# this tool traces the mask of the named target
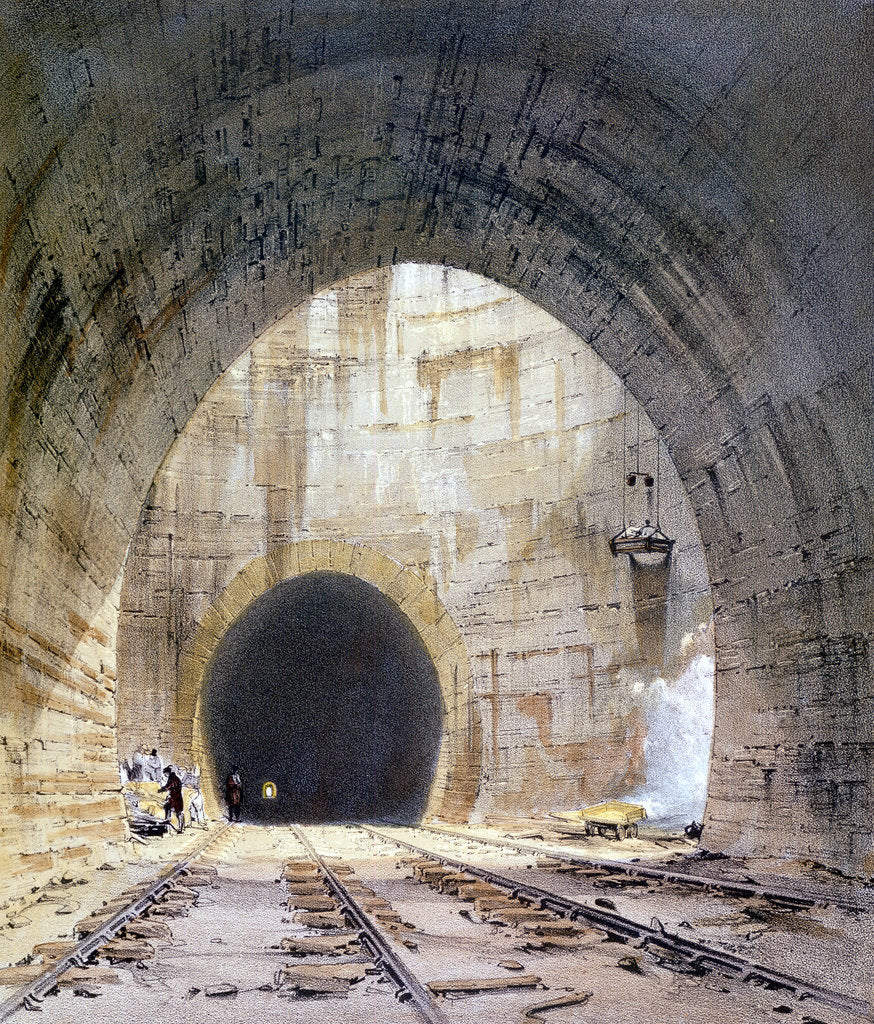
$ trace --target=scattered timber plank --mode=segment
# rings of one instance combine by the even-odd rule
[[[533,921],[547,921],[555,919],[548,912],[536,910],[531,908],[516,907],[495,911],[488,918],[489,923],[517,924]]]
[[[197,865],[187,870],[184,875],[185,880],[187,885],[198,885],[209,884],[217,879],[217,868],[201,864]],[[201,880],[209,880],[205,882]]]
[[[337,876],[348,876],[354,874],[353,868],[345,863],[336,863],[328,862],[331,869]]]
[[[81,938],[91,934],[106,925],[112,918],[115,914],[94,913],[78,922],[74,927],[74,933]]]
[[[371,912],[383,909],[387,910],[391,908],[391,904],[383,898],[374,896],[370,898],[364,898],[359,900],[360,905],[365,912]]]
[[[72,968],[61,976],[59,984],[66,987],[81,984],[111,984],[119,982],[119,978],[116,972],[110,968],[98,967],[87,967],[83,968]],[[45,965],[30,964],[8,967],[0,969],[0,986],[15,986],[26,985],[39,979],[46,970]]]
[[[532,1005],[523,1010],[522,1020],[542,1024],[544,1018],[539,1015],[547,1011],[564,1007],[583,1005],[591,998],[592,993],[571,993],[571,994]]]
[[[115,984],[120,982],[118,974],[111,968],[93,966],[95,967],[72,968],[62,975],[59,982],[61,986],[68,987],[76,986],[80,984]]]
[[[294,861],[289,861],[285,863],[284,868],[285,872],[314,872],[318,873],[318,867],[313,861],[307,860],[298,860]]]
[[[586,929],[574,935],[545,935],[541,936],[533,935],[526,936],[525,941],[514,947],[521,951],[543,951],[553,949],[577,949],[583,946],[592,946],[604,942],[608,938],[607,933],[592,929]]]
[[[36,944],[33,948],[34,955],[42,956],[44,963],[52,962],[60,959],[70,953],[79,943],[72,941],[53,941]]]
[[[487,883],[475,882],[470,884],[466,884],[460,887],[457,894],[461,900],[470,902],[483,898],[507,898],[506,891]]]
[[[364,885],[357,881],[350,881],[346,884],[346,888],[357,896],[368,897],[374,897],[376,894],[374,890]]]
[[[144,939],[121,939],[115,938],[106,943],[99,948],[97,956],[115,961],[137,962],[154,957],[154,947]]]
[[[330,963],[326,964],[286,965],[281,969],[280,977],[283,982],[287,981],[293,984],[295,980],[330,978],[347,981],[350,985],[364,980],[367,974],[367,968],[373,964],[351,963]]]
[[[458,892],[460,886],[464,884],[472,884],[476,882],[476,879],[465,873],[451,872],[443,875],[439,880],[438,885],[438,891],[443,893],[454,894]]]
[[[430,863],[426,865],[418,865],[413,867],[413,877],[428,884],[437,883],[445,876],[451,873],[443,866]]]
[[[289,884],[288,890],[289,896],[319,895],[323,895],[326,891],[324,883],[320,880],[315,882],[300,882]]]
[[[308,871],[292,871],[286,870],[283,875],[285,881],[292,883],[309,883],[314,882],[320,878],[318,870]]]
[[[183,897],[196,902],[199,898],[199,893],[196,888],[190,887],[181,883],[175,883],[168,891],[168,896],[173,897]]]
[[[334,911],[338,908],[336,901],[327,895],[291,895],[287,901],[288,910],[321,911]]]
[[[538,935],[575,935],[582,931],[580,927],[572,922],[564,920],[557,921],[522,921],[522,930],[525,932],[532,932]]]
[[[344,929],[348,927],[348,922],[344,915],[340,913],[298,911],[295,916],[295,921],[305,927],[323,930],[336,929]]]
[[[520,907],[519,903],[506,895],[505,897],[485,898],[479,898],[474,900],[474,910],[478,915],[485,916],[489,915],[493,911]]]
[[[281,950],[294,956],[327,955],[333,956],[356,955],[361,952],[361,946],[354,934],[341,935],[325,935],[288,937],[281,939]]]
[[[377,909],[373,911],[373,917],[378,921],[384,923],[394,922],[395,923],[401,923],[402,921],[401,915],[392,909]]]
[[[163,902],[155,904],[145,912],[149,918],[180,917],[188,917],[189,905],[174,901],[172,902]]]
[[[139,918],[128,922],[123,929],[124,936],[131,938],[154,939],[170,939],[172,935],[169,926],[163,922]]]
[[[541,985],[541,977],[534,975],[519,975],[515,976],[503,976],[499,978],[459,979],[430,982],[427,986],[432,993],[439,996],[444,996],[451,993],[477,993],[487,991],[497,991],[520,988],[535,988]]]
[[[280,997],[322,997],[327,996],[346,997],[350,989],[350,982],[344,979],[326,978],[299,978],[286,981],[276,994]]]
[[[644,878],[629,876],[615,876],[611,875],[601,877],[593,880],[593,887],[598,888],[615,888],[638,887],[646,887],[652,885],[652,880]]]

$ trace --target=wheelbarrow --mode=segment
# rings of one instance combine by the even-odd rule
[[[638,835],[638,821],[646,818],[646,812],[643,806],[620,801],[607,801],[580,810],[563,812],[554,812],[551,817],[560,819],[563,824],[555,827],[557,831],[571,835],[611,835],[620,840]]]

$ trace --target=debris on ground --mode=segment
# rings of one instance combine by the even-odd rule
[[[172,937],[169,926],[162,921],[149,920],[140,918],[128,922],[123,929],[124,936],[128,938],[153,939],[168,939]]]
[[[549,912],[525,907],[512,907],[492,912],[487,919],[488,924],[511,925],[521,927],[525,923],[550,921],[554,919]]]
[[[226,997],[238,994],[239,990],[237,986],[229,983],[221,983],[216,985],[208,986],[204,991],[205,996],[210,997]]]
[[[33,948],[33,955],[41,957],[44,963],[47,963],[59,960],[73,951],[78,944],[78,942],[57,940],[36,944]]]
[[[154,947],[147,941],[143,939],[126,939],[114,938],[100,947],[97,955],[113,962],[140,962],[154,957]]]
[[[519,976],[506,976],[498,978],[460,979],[430,982],[427,987],[434,995],[443,996],[454,994],[470,994],[488,991],[498,991],[519,988],[538,988],[542,983],[541,977],[534,975],[521,975]]]
[[[326,935],[285,937],[281,940],[280,949],[294,956],[327,955],[339,956],[360,954],[361,947],[354,933],[344,935]]]
[[[337,904],[335,900],[326,895],[292,895],[287,900],[287,907],[289,910],[316,911],[327,911],[336,910]]]
[[[327,892],[323,881],[307,881],[305,882],[298,882],[289,884],[288,889],[289,895],[297,896],[316,895],[323,895]]]
[[[326,978],[324,979],[306,980],[284,987],[277,992],[278,996],[287,998],[292,997],[307,998],[331,996],[344,998],[349,994],[350,985],[347,980]]]
[[[60,977],[59,984],[66,987],[70,987],[79,984],[99,984],[117,983],[119,979],[115,971],[109,968],[93,967],[71,968]],[[28,964],[4,968],[0,968],[0,986],[17,986],[29,984],[39,979],[45,971],[45,965],[37,964]]]
[[[369,966],[373,970],[372,962],[365,963],[323,964],[287,965],[278,972],[277,981],[283,984],[287,983],[294,984],[301,981],[309,981],[327,978],[344,980],[351,984],[362,981],[367,975]]]
[[[533,1005],[523,1010],[522,1020],[542,1024],[543,1020],[540,1014],[554,1009],[585,1004],[591,997],[593,993],[587,992],[585,993],[572,993],[568,995]]]
[[[617,963],[617,966],[632,973],[643,973],[641,967],[639,958],[628,955],[620,958]]]
[[[350,926],[345,916],[338,912],[316,912],[298,911],[295,915],[295,921],[303,927],[323,930],[338,929],[346,929]]]
[[[99,988],[95,986],[79,985],[73,989],[73,995],[88,998],[95,998],[100,996],[101,992]]]

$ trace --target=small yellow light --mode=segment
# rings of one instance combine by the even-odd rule
[[[265,782],[262,786],[262,798],[270,800],[275,799],[277,794],[277,787],[271,782]]]

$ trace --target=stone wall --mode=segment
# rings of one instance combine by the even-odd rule
[[[191,760],[190,745],[176,746],[175,722],[180,716],[180,667],[207,610],[248,563],[305,539],[352,543],[383,553],[418,576],[459,628],[474,675],[462,681],[475,715],[459,714],[456,727],[483,721],[482,775],[468,776],[467,812],[480,789],[476,813],[528,814],[632,795],[644,801],[653,813],[681,820],[703,815],[712,723],[713,649],[710,591],[695,521],[673,466],[663,456],[658,488],[626,487],[622,461],[656,472],[656,432],[612,372],[578,337],[519,296],[479,277],[445,268],[407,265],[357,277],[318,296],[273,327],[216,382],[176,442],[156,478],[126,564],[119,635],[119,741],[122,751],[157,742],[176,759]],[[648,566],[610,553],[609,540],[621,527],[624,490],[629,521],[655,520],[657,493],[663,527],[678,541],[669,563]]]
[[[695,510],[713,588],[717,653],[714,745],[707,818],[710,847],[741,853],[811,856],[854,870],[870,870],[874,732],[871,650],[872,496],[871,126],[867,111],[872,44],[871,5],[748,5],[577,3],[537,8],[528,3],[344,4],[340,12],[321,1],[278,2],[76,6],[42,0],[5,7],[0,49],[0,325],[0,585],[4,759],[1,812],[15,823],[13,855],[45,868],[45,851],[83,845],[58,831],[83,810],[80,793],[43,810],[38,790],[83,767],[84,753],[52,706],[73,700],[94,755],[110,731],[102,690],[73,695],[64,677],[86,627],[101,622],[157,469],[202,396],[248,344],[315,292],[363,271],[407,261],[448,264],[483,274],[522,294],[572,329],[619,374],[661,433]],[[122,831],[112,788],[101,782],[94,806],[75,828]],[[40,743],[60,743],[36,771],[22,773],[17,750]],[[101,678],[97,652],[87,668]]]

